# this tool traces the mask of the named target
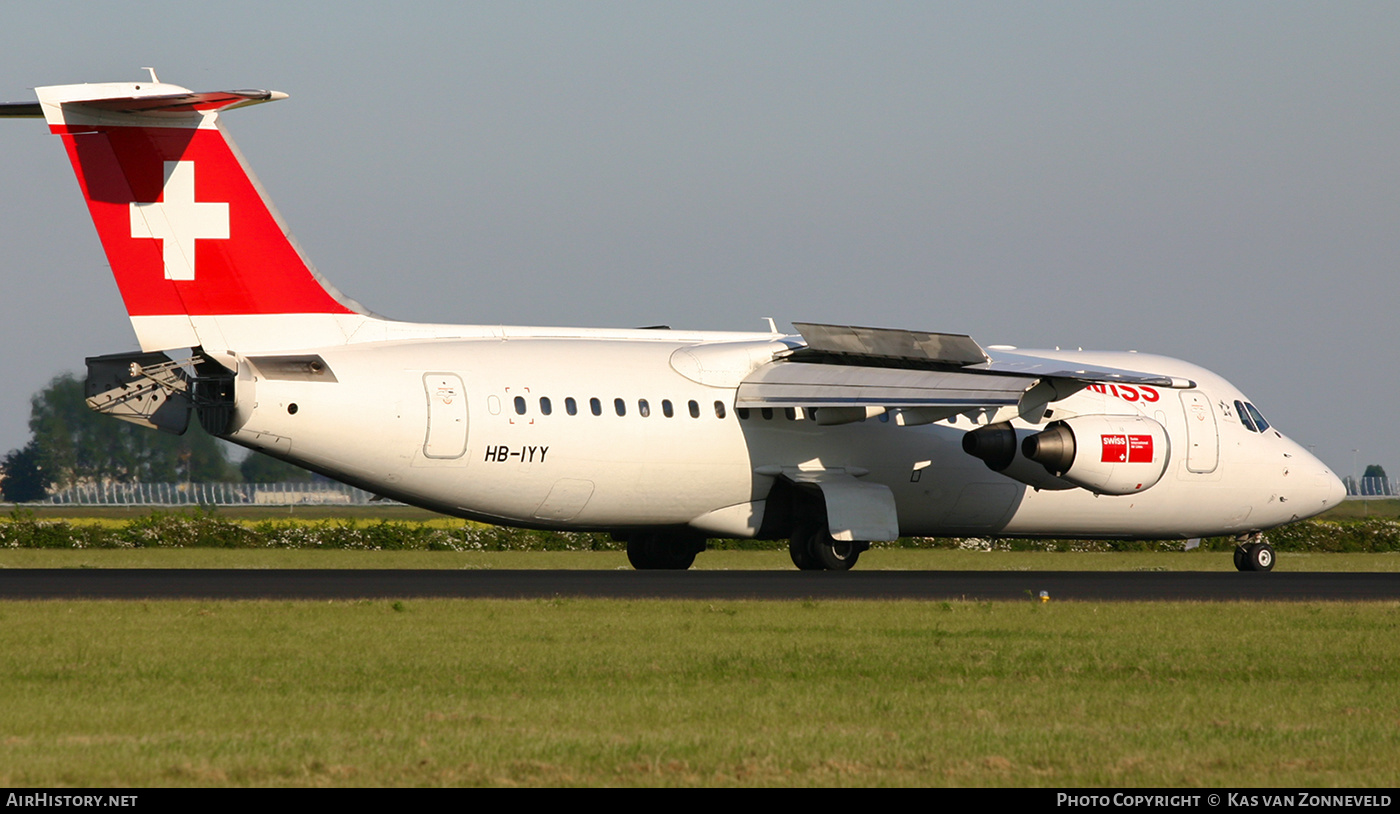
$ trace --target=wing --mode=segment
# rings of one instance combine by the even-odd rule
[[[1146,372],[1066,362],[1062,360],[997,350],[994,357],[966,335],[803,323],[793,323],[807,344],[751,372],[738,387],[737,408],[790,407],[816,408],[819,423],[844,423],[897,407],[908,423],[927,423],[963,412],[1014,407],[1025,414],[1095,383],[1143,384],[1176,389],[1195,387],[1191,380]]]

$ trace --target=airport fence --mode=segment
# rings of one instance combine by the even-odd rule
[[[391,502],[364,490],[334,482],[285,482],[264,484],[234,483],[132,483],[82,484],[53,493],[41,503],[52,505],[110,506],[213,506],[362,505]]]
[[[1372,477],[1359,479],[1348,477],[1343,479],[1347,489],[1347,497],[1388,497],[1400,495],[1400,484],[1393,479]]]

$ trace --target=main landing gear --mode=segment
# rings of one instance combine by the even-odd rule
[[[639,533],[630,535],[627,539],[627,553],[629,561],[636,570],[685,570],[690,568],[694,561],[696,554],[704,549],[705,543],[704,539],[653,533]]]
[[[1266,542],[1262,541],[1262,535],[1256,533],[1236,538],[1237,546],[1234,551],[1234,564],[1238,571],[1256,571],[1267,572],[1273,569],[1275,562],[1275,554],[1273,548]]]
[[[832,537],[826,524],[816,525],[799,525],[794,530],[788,546],[793,563],[801,570],[826,570],[841,571],[848,570],[855,565],[861,552],[868,549],[870,543],[862,541],[840,541]]]

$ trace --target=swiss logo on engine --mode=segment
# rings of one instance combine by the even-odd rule
[[[1120,435],[1115,434],[1106,434],[1101,436],[1101,463],[1151,463],[1153,458],[1153,439],[1151,435],[1145,434]]]

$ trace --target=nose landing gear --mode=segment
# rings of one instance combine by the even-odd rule
[[[1234,564],[1238,571],[1256,571],[1267,572],[1273,569],[1275,562],[1275,553],[1272,546],[1262,540],[1262,535],[1256,533],[1237,539],[1237,546],[1234,552]]]

